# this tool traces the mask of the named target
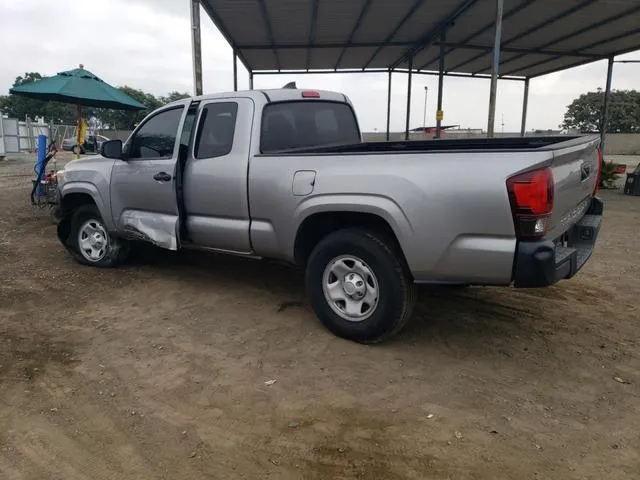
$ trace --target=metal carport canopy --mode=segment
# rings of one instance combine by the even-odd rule
[[[202,92],[199,11],[200,3],[233,49],[234,89],[237,89],[237,58],[241,60],[249,72],[249,85],[253,88],[253,74],[268,73],[387,71],[389,76],[387,107],[387,140],[389,136],[392,71],[408,72],[408,79],[405,139],[409,139],[409,123],[411,103],[411,77],[413,73],[433,74],[436,69],[439,76],[436,139],[441,134],[443,75],[466,76],[472,78],[491,78],[487,135],[494,135],[497,78],[525,81],[521,135],[525,135],[530,78],[608,58],[605,98],[601,119],[601,146],[605,143],[614,56],[640,49],[640,0],[329,0],[191,0],[194,87],[196,95]]]
[[[231,45],[240,59],[251,72],[267,71],[405,69],[409,68],[409,58],[413,56],[413,71],[438,71],[441,34],[446,31],[445,52],[445,72],[478,75],[490,73],[496,14],[496,0],[201,0],[202,6]],[[500,77],[534,77],[640,49],[640,0],[505,0],[499,72]]]

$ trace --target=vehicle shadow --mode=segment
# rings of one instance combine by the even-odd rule
[[[536,321],[540,296],[527,294],[508,287],[476,287],[460,288],[419,285],[418,298],[412,319],[402,333],[385,343],[385,345],[404,344],[429,344],[435,342],[464,342],[468,347],[470,342],[481,347],[494,342],[499,336],[504,340],[519,337],[524,339],[539,335],[541,331]],[[134,268],[151,269],[159,274],[179,279],[181,283],[198,285],[209,284],[212,290],[223,281],[225,286],[240,289],[261,289],[279,299],[275,309],[279,312],[291,307],[302,308],[313,314],[306,300],[303,271],[297,267],[273,261],[252,259],[226,255],[194,251],[173,252],[157,248],[144,246],[136,249],[129,264]]]
[[[293,300],[302,301],[305,296],[303,271],[295,266],[281,262],[248,258],[237,256],[190,250],[183,250],[176,252],[141,244],[136,245],[128,262],[131,267],[151,267],[160,274],[180,277],[181,282],[202,284],[204,282],[211,282],[211,287],[215,288],[216,282],[223,282],[228,286],[243,288],[260,288],[277,295],[285,293]]]
[[[475,350],[484,352],[491,351],[511,357],[514,351],[527,350],[527,346],[530,342],[553,333],[545,328],[537,308],[541,299],[509,287],[471,287],[459,289],[421,285],[418,289],[419,294],[412,320],[397,338],[397,342],[426,345],[443,345],[455,350],[463,347],[466,352]]]

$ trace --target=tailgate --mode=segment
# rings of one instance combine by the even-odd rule
[[[557,144],[553,150],[554,155],[551,167],[553,174],[555,190],[553,211],[551,217],[551,228],[546,238],[553,239],[561,235],[580,220],[589,207],[598,179],[599,165],[598,147],[600,140],[598,136],[588,136]]]

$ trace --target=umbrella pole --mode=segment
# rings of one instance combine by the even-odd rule
[[[80,146],[82,145],[83,141],[81,141],[82,127],[82,109],[81,105],[77,105],[77,151],[74,158],[79,159],[80,157]]]

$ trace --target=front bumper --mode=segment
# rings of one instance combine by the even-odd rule
[[[518,242],[516,252],[513,278],[515,288],[530,288],[547,286],[572,277],[580,270],[591,256],[600,228],[603,211],[603,201],[597,197],[593,197],[590,206],[583,218],[578,222],[567,232],[568,236],[566,244],[561,246],[550,240],[544,240],[532,242]]]

